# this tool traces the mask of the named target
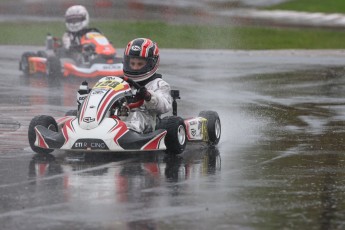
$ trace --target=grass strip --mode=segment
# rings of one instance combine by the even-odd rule
[[[345,32],[340,30],[280,28],[252,27],[238,27],[226,26],[222,27],[214,26],[178,25],[172,25],[160,22],[124,22],[98,21],[91,25],[98,28],[114,43],[115,47],[124,48],[128,41],[138,37],[148,37],[157,42],[160,48],[209,49],[341,49],[345,48],[344,38]],[[64,24],[59,22],[39,22],[35,23],[31,22],[9,22],[4,23],[0,23],[0,31],[2,31],[0,38],[0,44],[5,45],[44,45],[45,36],[48,32],[60,38],[64,30]]]
[[[343,0],[291,0],[293,1],[289,1],[270,7],[267,8],[269,9],[290,10],[298,11],[313,12],[335,13],[345,13],[345,1]]]

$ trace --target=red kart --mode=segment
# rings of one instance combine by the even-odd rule
[[[123,69],[122,58],[116,58],[116,50],[104,35],[97,31],[90,31],[81,38],[81,45],[77,48],[80,50],[72,53],[66,53],[65,49],[62,47],[60,39],[51,37],[51,35],[47,36],[46,46],[46,51],[30,52],[24,52],[21,57],[19,68],[26,75],[44,74],[50,78],[68,77],[71,76],[86,78],[94,78],[108,76],[123,76]]]

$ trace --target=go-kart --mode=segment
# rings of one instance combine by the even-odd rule
[[[216,111],[204,111],[200,112],[198,117],[183,119],[177,115],[177,104],[176,99],[180,99],[178,90],[172,90],[173,106],[173,115],[162,118],[158,117],[153,131],[145,133],[139,133],[128,128],[125,122],[128,115],[132,109],[143,105],[144,100],[137,100],[136,93],[132,88],[140,89],[140,85],[132,80],[125,77],[113,77],[105,77],[99,80],[92,89],[81,89],[86,93],[84,97],[78,93],[78,99],[83,100],[77,110],[68,111],[65,116],[56,120],[52,116],[42,115],[36,116],[31,120],[28,131],[28,137],[30,145],[33,151],[37,153],[49,153],[56,149],[72,151],[106,151],[113,152],[166,150],[166,152],[173,154],[179,154],[183,152],[187,142],[202,142],[212,145],[218,144],[221,134],[221,126],[220,119]]]
[[[41,50],[37,52],[24,52],[21,57],[19,64],[19,69],[26,75],[42,74],[54,79],[61,77],[65,77],[72,76],[86,78],[92,78],[108,76],[123,76],[123,69],[122,59],[116,57],[116,51],[112,44],[108,40],[105,36],[96,30],[92,30],[81,37],[81,45],[75,47],[75,52],[68,52],[62,47],[60,39],[48,35],[46,39],[46,51]]]

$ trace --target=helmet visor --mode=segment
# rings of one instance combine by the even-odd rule
[[[124,58],[124,71],[132,75],[139,75],[144,74],[150,71],[154,68],[155,64],[154,62],[154,58],[147,58],[135,57],[126,55]]]
[[[67,16],[66,19],[66,23],[71,23],[75,24],[73,23],[84,22],[82,21],[86,20],[86,16],[84,15],[69,15],[71,16]]]

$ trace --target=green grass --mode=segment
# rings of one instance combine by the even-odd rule
[[[186,25],[171,25],[159,22],[121,22],[99,21],[91,25],[100,29],[113,43],[115,47],[122,48],[131,40],[137,37],[147,37],[157,42],[160,48],[180,48],[203,49],[336,49],[345,48],[345,32],[335,30],[309,29],[293,29],[250,27],[231,27],[227,26],[221,27]],[[0,44],[5,45],[44,45],[45,35],[49,32],[55,36],[60,37],[64,31],[64,24],[60,22],[22,23],[0,23]]]
[[[292,10],[300,11],[313,12],[337,13],[345,13],[345,1],[343,0],[294,0],[279,4],[268,8],[271,9]]]
[[[344,31],[331,30],[317,29],[309,29],[301,28],[303,29],[281,28],[272,28],[250,27],[246,27],[242,28],[238,28],[238,33],[237,35],[241,41],[240,47],[236,48],[251,49],[341,49],[345,48],[345,43],[343,42],[345,35]]]
[[[233,43],[233,35],[232,28],[228,27],[194,26],[170,25],[159,22],[142,22],[138,23],[132,22],[117,22],[104,21],[100,22],[94,22],[91,26],[98,28],[113,42],[116,47],[125,47],[130,40],[139,37],[147,37],[158,42],[159,47],[174,48],[216,48],[231,47]],[[64,24],[56,22],[28,23],[17,23],[0,23],[0,31],[2,31],[2,35],[0,37],[0,44],[8,44],[19,45],[23,44],[28,45],[43,45],[44,43],[45,36],[48,32],[60,38],[64,31]]]

